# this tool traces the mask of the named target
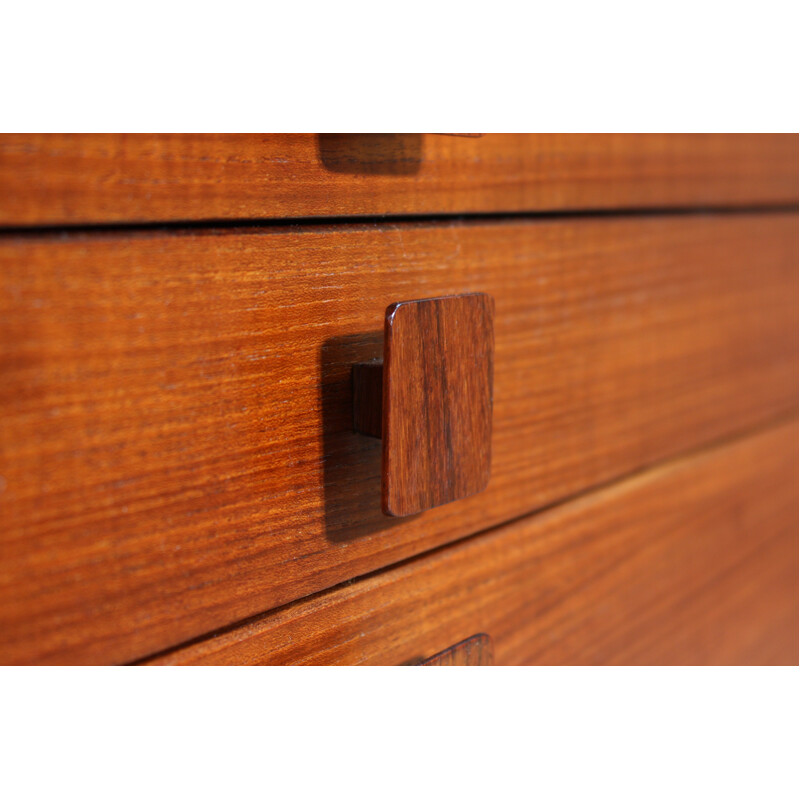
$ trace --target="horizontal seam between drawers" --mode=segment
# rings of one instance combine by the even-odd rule
[[[162,233],[191,234],[201,232],[277,230],[283,229],[297,232],[298,227],[312,231],[388,224],[431,225],[439,223],[481,224],[560,219],[582,219],[687,216],[798,213],[798,204],[785,203],[745,205],[679,206],[531,211],[466,212],[435,214],[330,216],[257,219],[250,218],[167,221],[92,223],[0,227],[0,238],[57,236],[61,239],[72,236]]]

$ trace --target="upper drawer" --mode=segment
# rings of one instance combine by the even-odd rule
[[[659,459],[770,419],[797,407],[797,216],[785,213],[495,223],[369,225],[278,230],[7,237],[0,242],[0,518],[0,661],[123,661],[143,656],[558,501]],[[495,299],[494,406],[491,479],[485,492],[419,515],[392,520],[381,513],[380,443],[352,430],[351,366],[380,354],[383,312],[393,301],[483,291]]]
[[[797,202],[798,142],[797,134],[485,134],[481,138],[428,134],[132,135],[119,134],[0,135],[0,225],[12,226],[164,221],[251,219],[354,215],[423,214],[777,204]]]

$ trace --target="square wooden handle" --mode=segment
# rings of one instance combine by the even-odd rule
[[[491,462],[494,300],[488,295],[477,293],[394,303],[385,310],[384,361],[354,365],[354,426],[358,432],[382,438],[382,509],[388,516],[407,516],[475,494],[488,485]]]

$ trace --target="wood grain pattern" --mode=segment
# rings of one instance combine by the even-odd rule
[[[398,517],[410,516],[484,491],[490,479],[491,455],[494,300],[486,294],[477,293],[394,303],[385,312],[383,388],[382,508],[385,514]]]
[[[195,220],[222,220],[354,215],[419,214],[746,205],[798,202],[798,139],[796,134],[759,135],[703,134],[487,134],[480,138],[412,134],[136,135],[122,134],[4,134],[0,138],[0,225],[9,226]]]
[[[798,664],[798,427],[793,421],[694,457],[682,459],[572,502],[282,609],[228,632],[157,659],[156,664],[403,664],[479,629],[492,637],[496,664]]]
[[[0,241],[0,628],[0,662],[115,662],[136,659],[523,514],[671,455],[793,411],[797,402],[797,216],[787,213],[476,224],[357,226],[237,232],[6,237]],[[485,493],[407,519],[391,520],[380,511],[381,442],[353,433],[351,365],[381,356],[381,334],[375,323],[396,298],[438,296],[471,291],[487,292],[496,299],[492,479]],[[425,648],[422,657],[474,632],[476,627]]]
[[[490,636],[483,634],[477,634],[455,645],[432,657],[421,662],[420,666],[491,666],[493,662],[493,650]]]

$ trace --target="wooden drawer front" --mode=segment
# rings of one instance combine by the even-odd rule
[[[613,208],[776,204],[797,202],[798,144],[797,134],[761,135],[487,134],[480,138],[425,134],[219,135],[26,134],[0,136],[0,226],[176,220],[253,219],[323,216],[450,213]]]
[[[155,663],[193,664],[412,664],[479,629],[492,638],[496,664],[798,664],[797,424],[792,422],[709,452],[654,469],[644,475],[392,569],[298,603],[223,634],[158,659]]]
[[[692,447],[758,425],[797,408],[797,216],[787,213],[445,225],[399,225],[236,232],[5,238],[0,245],[1,462],[0,661],[88,662],[136,659],[518,516]],[[492,477],[486,492],[414,517],[391,520],[380,511],[380,442],[352,432],[350,365],[380,355],[383,310],[395,300],[485,291],[496,299]]]

